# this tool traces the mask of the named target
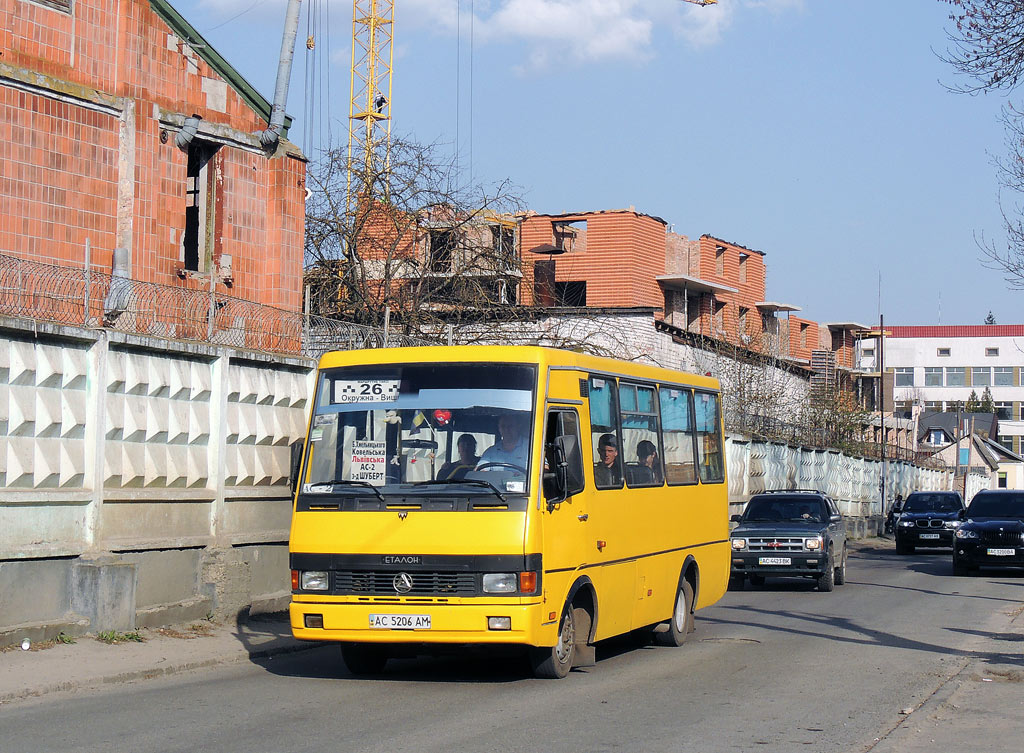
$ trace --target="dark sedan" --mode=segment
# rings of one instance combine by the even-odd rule
[[[1004,567],[1024,567],[1024,491],[1008,490],[984,490],[977,493],[962,516],[964,521],[956,531],[953,553],[953,569],[955,575],[965,575],[981,566]]]
[[[950,547],[953,543],[955,529],[959,526],[959,515],[964,509],[963,500],[958,491],[934,491],[930,492],[915,492],[909,495],[899,512],[894,530],[897,554],[912,554],[916,547]]]

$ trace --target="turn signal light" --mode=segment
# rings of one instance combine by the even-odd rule
[[[521,572],[519,575],[520,589],[521,593],[530,594],[535,593],[537,589],[537,574],[534,570],[529,572]]]
[[[299,571],[292,569],[291,572],[291,590],[295,591],[299,590]]]

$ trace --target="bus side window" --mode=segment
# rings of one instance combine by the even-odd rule
[[[697,480],[695,463],[694,428],[692,398],[690,390],[662,385],[659,390],[666,479],[669,485],[694,484]]]
[[[653,386],[633,385],[620,382],[619,391],[622,434],[621,458],[625,463],[625,481],[630,488],[640,487],[659,486],[664,482],[659,448],[658,423]]]
[[[702,483],[715,483],[724,481],[724,465],[722,451],[721,425],[718,396],[711,393],[695,392],[697,440],[700,478]]]
[[[556,496],[569,497],[582,491],[585,484],[584,479],[578,416],[575,410],[553,410],[548,413],[544,450],[544,473],[555,472],[561,462],[565,463],[565,489],[548,489],[545,484],[545,496],[549,499]]]
[[[618,425],[619,414],[616,396],[616,381],[610,378],[590,377],[589,396],[591,431],[591,440],[594,462],[593,468],[595,485],[598,489],[617,489],[622,487],[622,463]]]

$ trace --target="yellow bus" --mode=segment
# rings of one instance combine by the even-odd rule
[[[657,643],[678,647],[693,628],[693,610],[714,604],[726,590],[730,563],[727,499],[719,386],[714,378],[542,347],[456,346],[332,352],[321,358],[307,439],[297,478],[290,538],[291,626],[296,639],[340,642],[344,662],[353,674],[378,673],[392,656],[434,652],[448,645],[512,645],[526,647],[535,675],[560,679],[575,666],[593,664],[596,641],[636,630],[649,630]]]

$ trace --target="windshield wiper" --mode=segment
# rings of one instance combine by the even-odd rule
[[[311,491],[317,487],[341,485],[355,486],[367,488],[374,492],[381,502],[385,502],[385,499],[376,486],[365,481],[342,479],[337,479],[329,481],[322,481],[309,484],[307,488]]]
[[[438,484],[446,485],[457,484],[464,484],[485,487],[489,489],[503,502],[507,502],[506,496],[502,494],[500,490],[488,481],[481,479],[439,479],[435,480],[430,480],[414,482],[410,485],[415,486]]]

